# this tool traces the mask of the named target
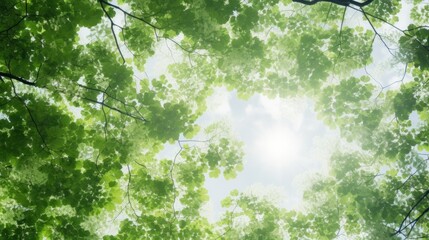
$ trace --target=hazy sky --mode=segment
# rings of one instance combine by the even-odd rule
[[[206,184],[211,198],[210,202],[206,207],[209,217],[213,220],[220,216],[220,201],[228,195],[231,190],[235,189],[263,196],[267,196],[286,209],[299,208],[302,201],[302,193],[309,182],[309,178],[316,173],[326,173],[328,160],[335,147],[340,143],[338,131],[327,128],[317,117],[313,109],[313,102],[309,99],[271,99],[257,94],[248,100],[239,100],[234,91],[230,92],[223,88],[218,88],[211,97],[207,100],[208,106],[207,112],[196,121],[203,127],[218,121],[226,121],[231,125],[231,129],[237,139],[244,142],[244,169],[235,179],[225,180],[222,176],[216,179],[206,178]],[[404,68],[403,64],[392,65],[392,59],[387,49],[377,37],[374,42],[373,61],[367,68],[368,73],[373,77],[373,83],[385,86],[401,79]],[[168,64],[180,58],[180,52],[170,50],[175,46],[167,42],[161,42],[158,47],[155,56],[150,58],[145,66],[147,70],[144,77],[154,78],[166,72]],[[354,25],[363,23],[360,15],[349,11],[343,25]],[[159,157],[172,159],[179,150],[179,145],[168,145]],[[397,25],[403,28],[407,27],[408,18],[403,18]],[[378,29],[386,35],[394,34],[391,28]],[[355,75],[367,74],[363,69]],[[391,86],[391,88],[399,88],[399,83]]]
[[[305,186],[305,180],[314,173],[326,171],[326,164],[331,152],[338,142],[338,132],[329,129],[320,121],[316,118],[311,100],[305,99],[271,99],[257,94],[248,100],[241,100],[237,98],[235,92],[229,92],[223,88],[218,88],[208,100],[208,110],[197,122],[203,127],[215,122],[222,121],[229,123],[234,136],[244,143],[244,169],[235,179],[225,180],[222,176],[216,179],[206,178],[206,184],[211,200],[207,207],[212,219],[218,217],[221,210],[220,201],[226,197],[232,189],[236,189],[259,195],[266,195],[283,207],[290,208],[298,208],[301,201],[302,192]],[[169,145],[159,157],[172,158],[179,150],[179,145]]]
[[[210,195],[210,200],[205,209],[209,219],[214,220],[220,216],[221,212],[220,202],[234,189],[269,198],[277,202],[279,206],[290,209],[301,207],[303,190],[309,183],[308,179],[317,173],[326,173],[329,156],[340,143],[338,132],[328,128],[317,118],[313,108],[313,102],[309,99],[271,99],[257,94],[248,100],[239,100],[234,92],[230,92],[223,88],[218,88],[207,101],[208,105],[207,112],[196,121],[203,127],[218,121],[225,121],[229,123],[236,138],[244,143],[244,169],[235,179],[226,180],[221,176],[216,179],[206,178],[206,186]],[[373,57],[375,61],[366,68],[367,72],[360,70],[355,75],[370,74],[373,78],[374,84],[385,86],[401,79],[404,68],[401,64],[391,67],[391,56],[378,37],[374,42]],[[135,69],[136,79],[155,78],[167,72],[167,66],[176,60],[181,60],[181,52],[175,48],[173,43],[161,40],[157,45],[155,56],[149,58],[145,66],[146,72],[142,73]],[[369,23],[362,21],[362,16],[349,9],[345,19],[344,26],[350,26],[362,24],[370,29]],[[165,150],[158,157],[172,159],[179,150],[178,144],[167,145]],[[400,19],[396,25],[404,29],[408,24],[409,20],[406,14],[410,6],[404,3]],[[84,44],[90,42],[90,30],[82,27],[79,32],[80,43]],[[378,30],[380,34],[392,36],[397,34],[396,30],[386,27]],[[114,19],[118,24],[123,23],[122,14],[117,14]],[[132,56],[123,45],[122,50],[126,57]],[[400,84],[394,84],[391,88],[398,88]]]
[[[269,99],[258,94],[247,100],[239,100],[234,92],[229,92],[224,89],[218,89],[208,100],[209,110],[198,120],[201,124],[218,120],[225,120],[229,122],[237,138],[245,143],[244,170],[234,179],[225,181],[222,177],[217,179],[208,179],[206,186],[209,190],[212,202],[211,202],[214,212],[218,212],[220,208],[220,202],[233,189],[271,196],[277,200],[280,206],[288,208],[296,208],[301,201],[301,197],[305,184],[305,179],[316,172],[326,171],[326,164],[330,153],[337,142],[337,133],[325,127],[323,123],[316,118],[311,100],[305,99]]]

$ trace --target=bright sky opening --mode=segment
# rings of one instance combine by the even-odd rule
[[[221,177],[215,179],[207,178],[206,183],[210,196],[210,202],[207,207],[210,220],[216,220],[221,214],[222,210],[220,201],[228,195],[230,191],[237,189],[253,195],[264,196],[273,196],[273,200],[280,206],[290,209],[299,209],[302,202],[302,194],[306,184],[306,179],[317,173],[325,173],[327,168],[327,162],[330,154],[338,140],[338,132],[328,129],[317,117],[313,110],[313,103],[306,99],[270,99],[261,95],[256,95],[245,101],[237,98],[235,92],[229,92],[223,88],[219,88],[208,100],[208,110],[199,120],[199,124],[204,126],[214,122],[223,120],[229,122],[236,137],[245,143],[244,170],[234,179],[226,180]]]
[[[288,127],[280,126],[275,126],[270,129],[261,135],[255,142],[256,151],[259,153],[260,160],[268,164],[273,167],[278,167],[287,166],[287,164],[299,158],[300,150],[302,144],[298,134],[292,131]]]

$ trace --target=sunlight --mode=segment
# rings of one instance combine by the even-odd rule
[[[261,161],[263,161],[268,164],[275,167],[285,166],[289,163],[298,159],[300,154],[301,145],[301,141],[298,135],[293,132],[292,130],[287,127],[283,126],[277,126],[267,130],[262,133],[256,142],[256,149],[261,157]]]

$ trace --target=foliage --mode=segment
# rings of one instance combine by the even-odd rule
[[[367,1],[363,5],[356,2],[321,1],[310,6],[286,0],[217,1],[189,0],[148,1],[128,0],[115,1],[3,0],[0,4],[0,115],[0,239],[284,239],[330,239],[343,236],[355,239],[378,239],[412,237],[427,237],[429,230],[428,180],[429,123],[428,88],[429,66],[429,37],[427,4],[422,1]],[[234,178],[243,167],[242,144],[223,131],[222,123],[206,129],[206,140],[190,140],[200,132],[195,120],[206,111],[205,100],[218,85],[235,89],[243,99],[259,93],[272,97],[306,96],[314,99],[319,117],[332,128],[338,128],[344,138],[358,146],[357,150],[340,150],[332,156],[329,176],[318,176],[304,195],[308,207],[302,211],[291,211],[280,208],[268,200],[235,191],[222,202],[227,211],[217,223],[210,223],[201,211],[209,197],[204,185],[206,177]],[[396,62],[406,65],[399,89],[390,88],[373,79],[365,69],[373,60],[373,50],[381,45],[392,54]],[[164,75],[153,78],[137,76],[143,72],[156,70],[147,64],[163,45],[181,52],[177,60]],[[157,155],[168,141],[181,147],[174,159],[158,159]],[[362,22],[346,26],[344,19],[351,10],[362,18]],[[408,14],[412,22],[405,30],[393,25]],[[395,33],[387,36],[381,31],[390,28]],[[404,82],[406,74],[413,79]]]

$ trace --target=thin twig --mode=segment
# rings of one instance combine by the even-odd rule
[[[140,121],[146,122],[146,119],[139,117],[141,116],[136,116],[122,110],[107,104],[103,102],[98,102],[100,101],[94,100],[83,96],[79,96],[83,99],[90,102],[98,104],[102,106],[104,106],[123,115],[133,118]]]
[[[394,56],[394,55],[391,51],[391,49],[384,40],[382,36],[380,35],[375,27],[367,15],[367,14],[361,7],[361,12],[362,12],[364,16],[367,20],[373,30],[375,35],[377,35],[382,42],[383,44],[388,50],[391,55]]]
[[[129,177],[128,178],[127,189],[127,193],[126,193],[129,205],[133,212],[136,217],[139,217],[134,208],[131,201],[130,194],[131,177],[131,171],[128,163],[127,165],[128,173]]]
[[[120,28],[123,28],[115,24],[113,20],[105,8],[103,4],[105,3],[104,1],[100,0],[99,1],[99,2],[103,11],[109,20],[110,22],[110,26],[112,34],[114,38],[115,43],[121,57],[124,65],[126,62],[121,49],[119,45],[119,44],[114,27],[116,26]]]
[[[380,17],[374,15],[370,13],[366,12],[361,8],[356,8],[352,6],[348,6],[351,8],[364,14],[380,21],[392,27],[398,31],[402,33],[406,36],[411,38],[414,36],[410,34],[409,35],[408,30],[404,30],[398,27],[384,19]],[[424,45],[420,40],[416,39],[416,41],[428,51],[429,51],[429,47],[428,45]],[[427,26],[423,26],[421,27],[425,27]]]
[[[340,26],[339,36],[340,44],[339,46],[342,51],[342,32],[344,22],[347,9],[347,5],[345,8],[344,6],[344,10],[341,23]],[[341,51],[340,51],[341,54],[343,52]]]
[[[407,234],[408,237],[417,222],[421,219],[422,216],[428,212],[429,212],[429,208],[427,208],[416,218],[412,221],[407,224],[405,224],[406,220],[410,218],[412,213],[419,205],[429,194],[429,190],[426,190],[420,197],[417,201],[411,208],[407,213],[405,216],[396,232],[393,233],[392,236],[402,232],[404,230],[409,226],[412,225],[411,229]]]
[[[28,13],[28,1],[26,0],[25,3],[25,15],[20,18],[20,20],[19,20],[14,24],[8,28],[4,30],[0,31],[0,34],[5,32],[7,33],[12,29],[19,25],[22,22],[29,16]]]
[[[118,6],[103,0],[99,0],[101,4],[102,3],[103,3],[120,11],[129,16],[133,18],[141,21],[155,29],[161,29],[161,28],[151,23],[147,20],[141,17],[139,17],[133,14],[126,11],[120,7]]]
[[[14,81],[11,81],[12,87],[14,94],[24,106],[26,109],[29,115],[31,120],[35,126],[37,132],[42,141],[43,147],[43,149],[49,153],[51,153],[51,152],[43,136],[42,135],[38,125],[32,113],[27,104],[19,95],[16,90],[16,88],[13,82]]]

